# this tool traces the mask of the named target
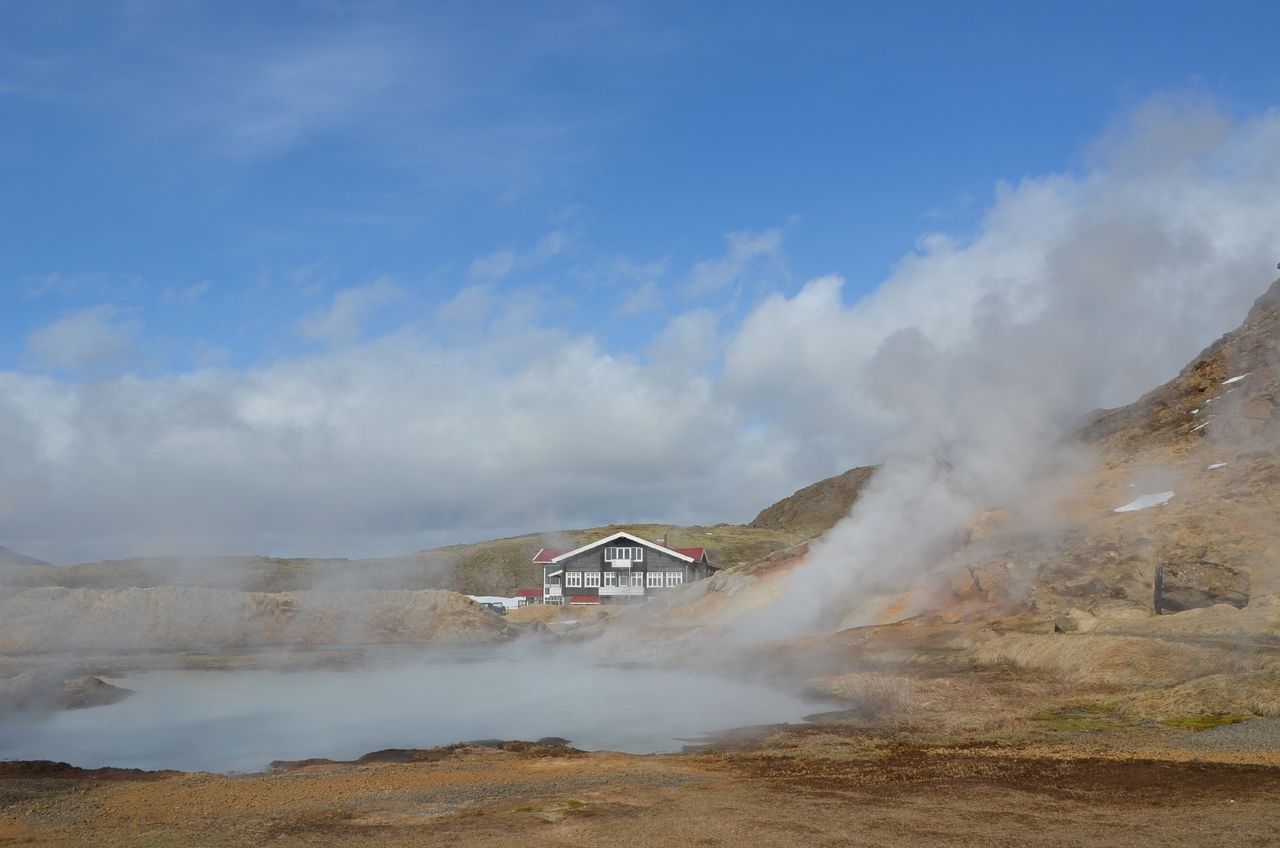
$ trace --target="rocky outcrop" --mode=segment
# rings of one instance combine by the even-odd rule
[[[1157,569],[1154,586],[1154,606],[1157,614],[1173,613],[1221,604],[1228,604],[1239,609],[1248,605],[1250,588],[1248,575],[1240,570],[1221,564],[1201,560],[1192,562],[1167,564]]]
[[[132,694],[131,690],[114,686],[97,677],[83,676],[67,679],[52,673],[39,673],[28,671],[11,678],[0,679],[0,713],[11,711],[35,711],[85,708],[110,704],[122,700]]]

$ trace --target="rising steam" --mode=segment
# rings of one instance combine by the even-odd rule
[[[805,300],[821,301],[820,332],[873,335],[885,314],[930,295],[938,301],[915,314],[919,323],[883,333],[873,356],[843,360],[844,374],[829,383],[831,393],[873,408],[891,431],[881,444],[882,467],[849,516],[814,546],[778,601],[742,624],[739,632],[752,638],[778,638],[860,621],[841,617],[878,595],[904,592],[943,562],[983,510],[1017,507],[1086,466],[1090,457],[1064,439],[1071,425],[1092,409],[1127,402],[1165,379],[1218,335],[1235,324],[1271,279],[1280,242],[1280,117],[1273,115],[1234,128],[1218,114],[1163,101],[1150,104],[1099,146],[1099,163],[1083,180],[1054,177],[1005,188],[974,239],[966,244],[933,241],[924,256],[911,258],[869,301],[847,309],[839,303],[837,281],[819,280],[793,300],[768,305],[775,313],[815,308]],[[775,367],[794,372],[803,363],[785,360]]]

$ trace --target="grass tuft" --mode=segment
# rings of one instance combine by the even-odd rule
[[[1172,717],[1160,720],[1160,724],[1175,728],[1195,730],[1203,730],[1243,722],[1253,717],[1245,714],[1217,714],[1215,715],[1189,715]]]

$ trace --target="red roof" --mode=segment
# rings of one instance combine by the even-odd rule
[[[543,589],[520,589],[515,592],[515,597],[543,597]]]
[[[689,557],[696,561],[700,561],[705,555],[705,549],[701,547],[696,548],[672,548],[670,549]]]
[[[595,595],[579,595],[577,596],[569,596],[569,604],[600,604],[600,597]]]
[[[533,559],[534,563],[550,564],[555,557],[567,552],[570,549],[541,548]]]

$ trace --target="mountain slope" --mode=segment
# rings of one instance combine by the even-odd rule
[[[850,513],[863,488],[875,472],[875,467],[858,467],[805,487],[786,498],[762,510],[748,526],[756,528],[803,530],[813,536],[821,535]]]
[[[3,546],[0,546],[0,566],[47,566],[50,564],[41,560],[21,554]]]

